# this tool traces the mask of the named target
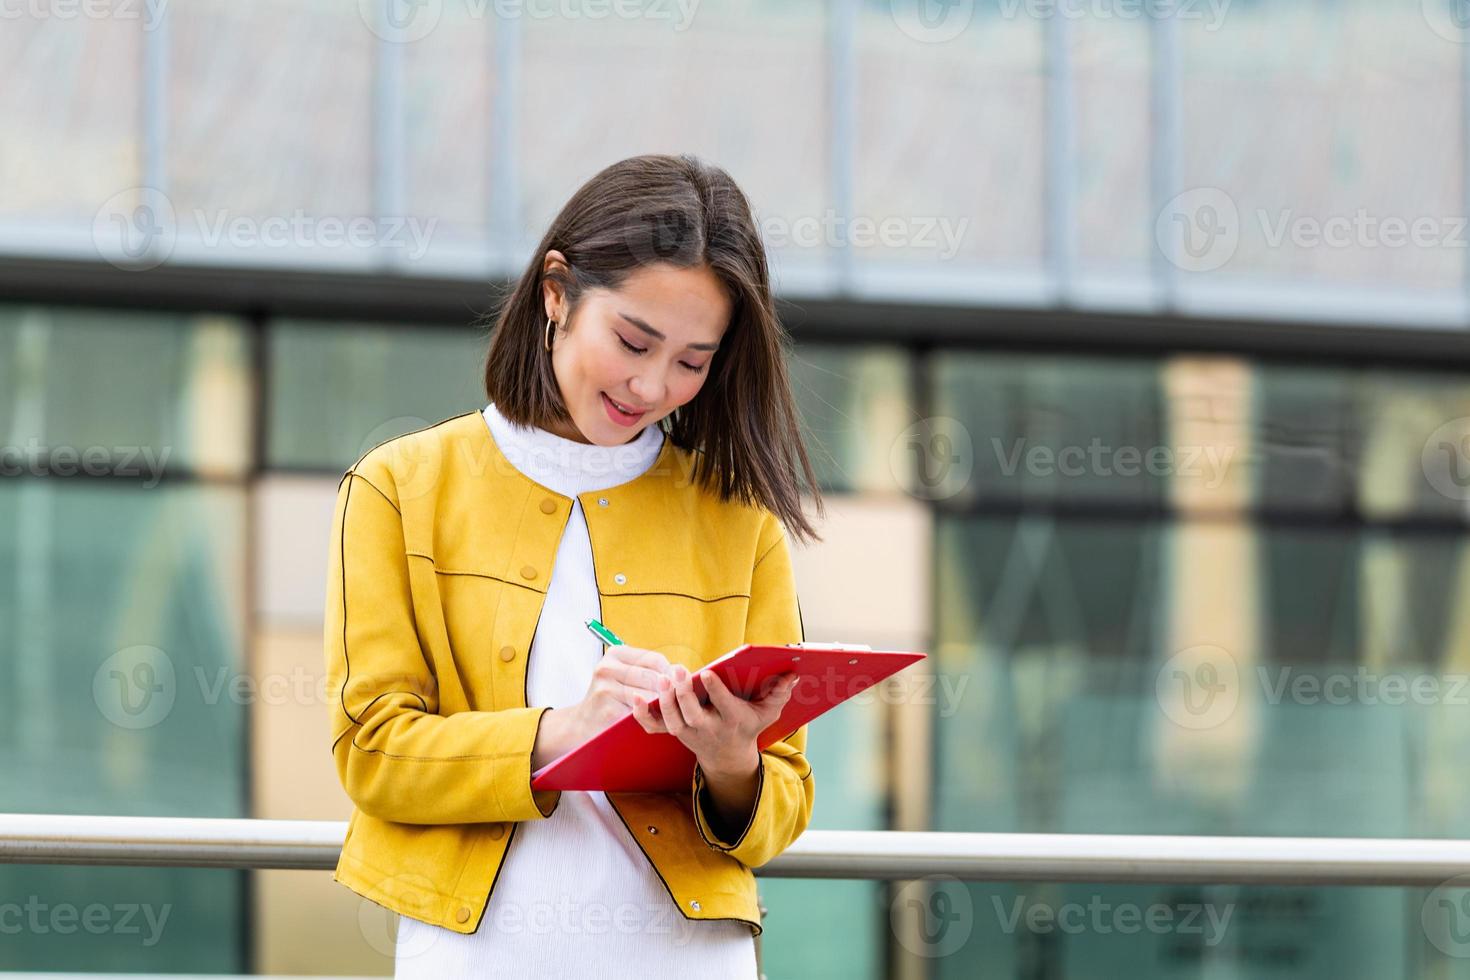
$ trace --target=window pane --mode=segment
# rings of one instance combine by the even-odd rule
[[[1463,212],[1459,83],[1463,27],[1447,38],[1435,28],[1435,11],[1444,8],[1440,27],[1452,25],[1451,4],[1410,0],[1348,0],[1337,4],[1261,3],[1232,5],[1224,17],[1180,17],[1183,88],[1184,188],[1218,188],[1238,215],[1238,242],[1219,271],[1358,285],[1457,288],[1463,276],[1464,234],[1455,222]],[[1416,244],[1415,222],[1424,222],[1426,244]],[[1206,214],[1195,215],[1197,233],[1204,235]]]
[[[0,722],[14,751],[0,760],[10,801],[18,811],[39,811],[237,816],[242,814],[242,710],[216,682],[240,672],[243,662],[244,490],[191,483],[164,484],[153,488],[111,480],[51,480],[25,478],[0,482],[0,552],[8,628],[0,638],[8,681],[0,695],[9,702]]]
[[[763,0],[731,0],[687,6],[693,17],[686,23],[681,4],[625,4],[637,16],[617,17],[618,4],[603,8],[604,16],[522,17],[523,63],[519,112],[528,123],[521,132],[519,171],[524,191],[524,251],[528,251],[578,186],[608,164],[635,154],[692,152],[726,169],[748,194],[765,229],[821,218],[827,202],[825,17],[822,4],[789,4]],[[826,260],[820,241],[814,246],[784,248],[772,240],[773,264]],[[558,10],[581,11],[580,5],[563,5]]]
[[[1380,518],[1464,518],[1470,515],[1470,381],[1460,376],[1424,372],[1352,371],[1274,366],[1256,368],[1255,440],[1260,452],[1258,500],[1264,505],[1323,513],[1341,513],[1357,505],[1367,515]]]
[[[1354,497],[1358,435],[1353,401],[1354,377],[1346,372],[1265,366],[1256,371],[1256,429],[1261,461],[1256,498],[1262,505],[1340,513]]]
[[[295,231],[280,227],[276,245],[268,244],[264,219],[312,218],[345,221],[373,214],[372,71],[375,37],[359,12],[359,5],[320,0],[262,0],[245,5],[224,0],[192,0],[169,9],[170,116],[168,154],[169,196],[179,223],[180,254],[192,246],[220,258],[236,248],[228,234],[212,245],[207,237],[237,221],[251,236],[244,246],[250,252],[270,251],[286,262],[301,240]],[[315,247],[300,253],[313,259],[327,258],[327,225],[317,225],[306,236]]]
[[[482,256],[490,243],[491,195],[506,193],[508,175],[493,170],[491,126],[493,111],[509,112],[510,106],[495,106],[495,99],[507,96],[495,87],[496,56],[495,35],[500,29],[495,7],[471,0],[452,0],[446,4],[419,8],[414,16],[439,17],[427,35],[402,47],[404,84],[399,95],[404,113],[405,195],[408,212],[420,220],[434,249],[467,250],[471,256]],[[444,251],[437,251],[430,261],[453,261]],[[481,258],[479,269],[489,268]]]
[[[1413,515],[1470,517],[1470,380],[1463,376],[1376,371],[1363,377],[1355,404],[1362,422],[1357,503],[1366,513],[1384,517]]]
[[[324,323],[282,319],[271,328],[269,354],[271,376],[267,457],[269,466],[345,470],[364,453],[385,440],[447,418],[484,408],[482,365],[486,342],[473,327],[446,329],[337,322]]]
[[[112,480],[54,480],[23,477],[0,482],[0,678],[1,785],[6,788],[4,809],[17,812],[222,817],[247,816],[245,710],[233,682],[244,674],[244,490],[183,483],[152,487]],[[239,938],[243,912],[240,872],[173,869],[0,865],[0,891],[42,907],[39,927],[25,928],[0,943],[0,967],[41,969],[234,972],[243,968]],[[84,910],[100,906],[107,928],[97,932],[82,927]],[[71,916],[78,929],[64,934],[56,916]]]
[[[7,445],[4,473],[48,471],[61,475],[110,473],[137,478],[151,487],[164,472],[188,471],[211,476],[241,475],[247,468],[251,436],[248,336],[241,322],[227,317],[0,306],[0,377],[10,382],[0,389],[0,436]]]
[[[809,456],[823,490],[897,492],[905,487],[907,459],[899,455],[897,473],[892,448],[915,416],[910,385],[910,359],[905,352],[892,348],[842,347],[803,344],[794,348],[790,370]]]
[[[935,362],[935,414],[959,423],[950,437],[956,455],[970,454],[970,465],[955,466],[951,479],[934,494],[963,504],[978,501],[1102,500],[1148,502],[1162,500],[1168,474],[1179,469],[1180,457],[1165,440],[1158,363],[1153,361],[1049,357],[988,352],[948,354]]]
[[[880,238],[856,251],[867,275],[895,287],[921,270],[953,281],[972,276],[978,266],[1003,271],[1038,270],[1042,252],[1044,74],[1042,19],[1015,14],[1026,5],[986,3],[938,5],[927,11],[924,3],[862,4],[857,26],[855,188],[855,214],[876,222],[897,217],[903,230],[897,241]],[[936,219],[931,231],[949,231],[951,236],[920,234],[925,219]]]
[[[972,692],[936,719],[936,830],[960,831],[1460,838],[1470,826],[1470,796],[1459,773],[1467,729],[1470,623],[1461,598],[1470,587],[1468,536],[1435,530],[1265,525],[1214,519],[1158,521],[1039,515],[1017,519],[982,515],[941,517],[938,526],[938,659],[942,675]],[[964,885],[942,882],[957,946],[938,961],[943,975],[1044,971],[1060,976],[1122,975],[1327,976],[1420,977],[1463,956],[1464,921],[1438,921],[1464,912],[1456,894],[1424,890],[1056,885]],[[1209,901],[1235,916],[1217,944],[1203,944],[1200,931],[1119,929],[1107,914],[1161,905],[1175,916]],[[1082,924],[1061,929],[1064,913]]]
[[[48,4],[19,4],[7,7],[0,36],[0,118],[5,120],[8,137],[0,142],[0,223],[62,223],[89,234],[95,214],[111,197],[139,183],[140,77],[145,31],[154,23],[150,4],[134,4],[131,16],[122,16],[123,6],[114,6],[114,17],[80,16],[80,7],[69,8],[73,16],[62,16]]]
[[[1150,154],[1153,137],[1150,122],[1150,21],[1147,17],[1131,18],[1072,17],[1067,19],[1073,61],[1076,170],[1077,241],[1080,263],[1088,273],[1146,275],[1154,246],[1149,194]]]

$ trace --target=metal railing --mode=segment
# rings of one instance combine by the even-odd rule
[[[809,830],[790,848],[754,873],[771,877],[851,879],[915,879],[938,874],[964,880],[1137,883],[1436,886],[1470,872],[1470,840],[1427,839],[1233,837]],[[173,866],[251,869],[333,869],[338,858],[347,822],[279,820],[11,814],[0,816],[0,863]]]

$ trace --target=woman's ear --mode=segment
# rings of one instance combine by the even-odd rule
[[[564,306],[564,299],[562,287],[549,273],[555,270],[563,272],[569,271],[564,254],[552,248],[543,259],[542,278],[543,315],[560,323],[564,320],[562,313]]]

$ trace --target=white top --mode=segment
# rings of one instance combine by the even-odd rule
[[[640,980],[756,977],[754,937],[747,923],[730,920],[706,921],[686,919],[603,792],[564,791],[551,817],[521,822],[516,828],[478,930],[468,935],[400,916],[394,976],[402,980],[466,977],[626,977]],[[579,443],[538,428],[512,425],[491,403],[482,411],[497,446],[515,467],[540,485],[574,498],[526,666],[529,706],[571,707],[585,696],[603,645],[583,624],[600,613],[589,535],[577,494],[627,483],[650,468],[662,449],[664,433],[653,424],[624,446],[606,447]]]

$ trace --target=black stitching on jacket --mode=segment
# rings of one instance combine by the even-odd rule
[[[356,477],[374,489],[394,510],[401,518],[402,514],[401,510],[398,505],[393,502],[391,498],[367,478],[354,470],[350,470],[347,475]]]

